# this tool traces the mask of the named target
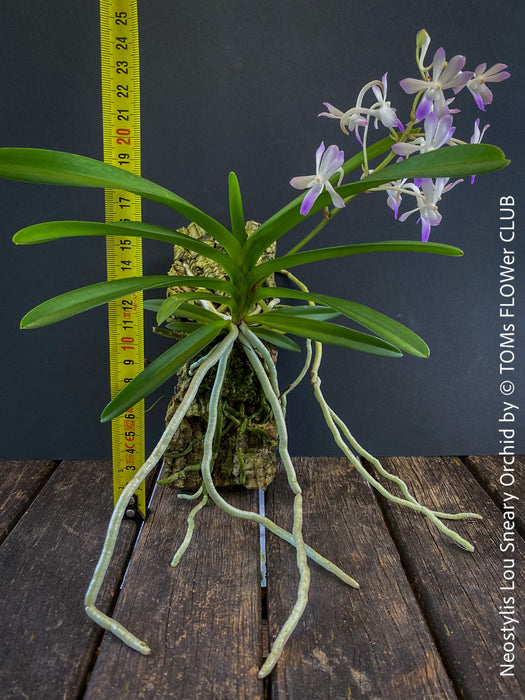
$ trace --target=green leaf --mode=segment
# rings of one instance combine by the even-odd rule
[[[198,329],[178,342],[154,360],[136,377],[106,406],[101,416],[101,421],[106,422],[112,420],[151,393],[171,377],[185,364],[217,337],[229,323],[225,321],[217,323],[210,324]]]
[[[444,244],[418,241],[384,241],[380,242],[355,244],[322,248],[285,255],[258,265],[247,275],[245,285],[249,290],[258,282],[265,279],[270,275],[278,271],[313,262],[359,254],[390,252],[422,252],[426,253],[453,256],[460,256],[464,253],[458,248]]]
[[[204,323],[212,323],[217,321],[217,317],[216,314],[194,304],[182,303],[177,310],[177,316],[188,318]],[[154,299],[144,300],[144,309],[157,313],[162,305],[166,300],[166,298],[162,299]],[[166,326],[170,328],[175,325],[171,323]]]
[[[444,177],[457,178],[491,172],[507,166],[510,161],[506,159],[504,154],[498,147],[488,144],[465,144],[440,149],[412,156],[400,162],[391,164],[382,170],[375,171],[362,180],[367,183],[382,182],[389,182],[404,178],[433,178]],[[347,196],[345,192],[345,187],[351,188],[353,185],[344,185],[337,189],[343,198]]]
[[[261,339],[270,343],[282,349],[295,352],[301,352],[301,349],[299,345],[285,335],[265,328],[253,327],[251,330]]]
[[[288,307],[288,310],[308,308],[313,309],[331,309],[339,315],[343,315],[361,325],[392,344],[400,350],[419,357],[428,357],[430,353],[428,346],[420,337],[404,325],[377,311],[361,304],[336,297],[283,288],[273,288],[272,291],[276,297],[303,300],[325,305],[327,306]],[[265,291],[260,289],[255,297],[261,298]],[[279,313],[283,313],[283,309],[278,309]]]
[[[418,357],[428,357],[430,353],[428,346],[420,337],[404,325],[377,311],[361,304],[325,295],[315,295],[318,302],[326,304],[348,318],[358,323],[401,350]]]
[[[230,215],[233,234],[241,246],[244,244],[247,238],[242,201],[239,183],[236,175],[234,172],[230,172],[229,177],[229,195]]]
[[[246,319],[250,326],[257,323],[264,324],[272,329],[285,331],[289,333],[324,343],[340,346],[384,357],[399,357],[403,354],[393,345],[379,338],[332,323],[293,316],[292,314],[281,314],[277,312],[271,311],[251,316]]]
[[[297,305],[295,306],[276,307],[275,310],[280,314],[291,314],[295,316],[310,317],[319,320],[332,320],[341,315],[341,313],[328,306],[318,305]],[[283,298],[300,298],[298,297],[287,297],[287,293],[283,294]],[[288,292],[288,289],[282,288],[282,292]],[[281,296],[281,294],[276,294],[275,296]]]
[[[152,311],[157,313],[160,307],[164,302],[166,298],[160,299],[148,299],[143,301],[143,306],[144,310]]]
[[[34,328],[46,326],[55,323],[129,294],[148,289],[157,288],[165,288],[181,284],[188,285],[188,276],[157,276],[133,277],[97,283],[68,292],[48,300],[34,308],[25,315],[21,322],[21,328]],[[203,283],[215,289],[224,289],[223,285],[230,286],[226,282],[211,278],[195,277],[190,280],[199,284]]]
[[[203,322],[191,321],[172,321],[166,325],[166,329],[167,328],[174,331],[187,333],[190,332],[199,326],[204,324]],[[158,328],[154,329],[162,335],[163,328]]]
[[[500,149],[488,144],[468,144],[444,148],[431,152],[413,156],[399,163],[395,163],[373,173],[356,182],[340,186],[336,190],[344,199],[377,186],[403,178],[426,177],[462,177],[501,169],[509,163]],[[304,194],[296,198],[289,204],[263,223],[246,244],[246,266],[252,267],[266,248],[307,217],[301,215],[299,210]],[[331,197],[325,190],[318,199],[307,216],[311,216],[331,204]]]
[[[178,307],[176,315],[178,317],[193,319],[205,323],[212,323],[217,321],[217,314],[194,304],[183,303]],[[171,323],[167,325],[170,327]]]
[[[218,295],[200,291],[202,292],[183,292],[171,295],[167,297],[157,311],[156,323],[160,325],[172,315],[174,315],[177,310],[185,301],[200,300],[207,300],[214,303],[223,304],[231,308],[236,308],[236,303],[228,296]]]
[[[130,236],[156,240],[183,247],[216,262],[231,276],[235,273],[235,267],[229,257],[219,249],[178,231],[156,225],[140,222],[110,223],[75,221],[56,221],[33,225],[20,230],[14,235],[13,240],[16,244],[24,245],[47,242],[68,237],[93,236],[115,236],[126,238]]]
[[[136,194],[174,209],[203,228],[228,252],[235,262],[241,262],[240,244],[223,225],[182,198],[165,188],[124,169],[85,156],[44,149],[16,148],[0,148],[0,177],[28,182],[53,185],[120,189]]]

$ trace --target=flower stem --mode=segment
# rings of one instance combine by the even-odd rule
[[[321,231],[339,210],[337,208],[327,216],[323,216],[323,218],[315,228],[308,234],[295,246],[286,254],[290,255],[297,252],[301,249]]]

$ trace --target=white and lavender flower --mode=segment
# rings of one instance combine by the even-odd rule
[[[396,115],[396,109],[391,107],[391,102],[387,100],[387,73],[385,73],[382,78],[380,85],[376,84],[372,86],[372,90],[376,98],[377,102],[371,107],[369,112],[370,116],[375,117],[375,127],[378,128],[378,121],[388,128],[398,128],[402,131],[404,130],[403,125]]]
[[[398,219],[398,214],[402,199],[403,188],[407,182],[407,178],[403,178],[405,179],[398,180],[390,184],[391,189],[386,189],[387,195],[387,206],[394,211],[394,219]]]
[[[470,144],[479,144],[481,141],[486,131],[490,126],[489,124],[485,125],[481,131],[480,128],[480,120],[481,119],[477,118],[474,124],[474,130],[472,135],[470,139]],[[475,180],[475,175],[471,175],[471,184],[473,184]]]
[[[438,118],[432,111],[426,118],[424,124],[425,136],[420,136],[408,143],[401,142],[393,145],[392,149],[397,155],[404,156],[408,156],[417,152],[424,153],[439,149],[451,139],[455,129],[452,125],[453,118],[449,114]]]
[[[414,213],[419,212],[422,225],[422,241],[428,241],[430,233],[431,227],[439,225],[443,217],[438,210],[437,205],[443,194],[451,189],[462,181],[462,179],[449,183],[449,178],[437,178],[435,182],[429,178],[425,178],[421,180],[421,186],[419,187],[411,183],[405,186],[408,193],[415,195],[417,204],[417,207],[405,213],[398,218],[401,222],[405,221],[408,217]]]
[[[343,199],[334,189],[329,180],[335,174],[339,171],[340,175],[338,185],[341,183],[344,173],[342,166],[344,162],[344,152],[339,149],[337,145],[332,145],[326,149],[323,141],[316,151],[316,175],[293,177],[289,184],[296,189],[310,189],[303,200],[300,211],[301,215],[307,215],[310,211],[316,200],[325,188],[330,195],[334,206],[338,208],[343,208],[345,204]]]
[[[357,139],[361,145],[363,144],[358,130],[359,127],[366,127],[368,123],[368,119],[364,117],[357,111],[350,110],[344,113],[333,105],[327,102],[322,104],[324,104],[328,111],[319,113],[318,116],[323,116],[339,120],[341,129],[345,134],[349,135],[350,132],[354,131]]]
[[[507,68],[507,64],[498,63],[487,70],[486,63],[478,65],[471,78],[466,84],[468,89],[474,97],[477,105],[481,110],[485,111],[485,105],[493,103],[493,94],[486,84],[488,82],[500,82],[510,77],[510,73],[503,69]]]
[[[456,93],[460,91],[474,75],[469,71],[462,71],[466,61],[464,56],[456,55],[447,62],[444,49],[441,47],[435,52],[432,64],[432,78],[427,80],[411,78],[402,79],[399,84],[408,95],[423,91],[425,92],[417,108],[415,116],[418,121],[425,118],[432,110],[438,117],[450,114],[444,95],[444,90],[453,88]]]

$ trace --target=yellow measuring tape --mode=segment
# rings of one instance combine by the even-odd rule
[[[140,175],[140,97],[137,0],[100,0],[101,26],[101,55],[104,161]],[[127,296],[109,304],[110,379],[112,398],[144,368],[144,337],[142,292]],[[113,486],[115,503],[124,488],[145,460],[144,402],[142,401],[112,421]],[[125,238],[107,237],[107,280],[138,276],[142,275],[142,240],[136,237]],[[106,190],[105,205],[107,222],[141,220],[141,197],[119,190]],[[127,513],[131,518],[139,512],[144,518],[146,514],[145,486],[143,483],[130,503]]]

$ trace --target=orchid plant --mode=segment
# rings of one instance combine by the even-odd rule
[[[110,421],[158,388],[186,364],[192,377],[184,397],[151,455],[125,488],[110,520],[104,547],[85,598],[86,613],[133,648],[148,655],[149,646],[96,607],[96,601],[114,549],[124,511],[135,490],[157,464],[189,408],[207,374],[215,367],[201,469],[202,485],[194,494],[181,496],[197,502],[188,516],[188,530],[172,562],[177,564],[191,540],[195,516],[210,500],[233,516],[256,522],[295,547],[300,578],[296,601],[258,675],[263,678],[272,670],[307,604],[310,573],[308,558],[329,570],[347,584],[357,588],[357,582],[306,544],[302,532],[302,493],[287,447],[286,396],[310,370],[313,392],[335,441],[357,471],[386,498],[420,513],[463,548],[471,551],[474,547],[442,521],[478,516],[472,513],[449,514],[428,509],[412,496],[405,483],[365,450],[323,396],[319,371],[324,343],[385,357],[398,357],[405,353],[426,358],[430,352],[424,341],[406,326],[360,303],[310,291],[289,269],[329,259],[388,252],[413,252],[453,256],[463,255],[457,247],[428,241],[431,230],[443,221],[438,207],[443,195],[462,182],[462,178],[500,169],[509,163],[497,147],[480,143],[487,128],[476,119],[472,135],[462,142],[455,133],[456,96],[470,93],[482,112],[494,99],[487,85],[510,77],[503,63],[464,72],[465,57],[456,55],[447,62],[443,47],[437,50],[429,64],[425,63],[431,37],[422,29],[416,38],[416,61],[420,77],[401,80],[400,87],[414,98],[409,118],[403,121],[387,97],[387,75],[364,84],[353,107],[343,111],[326,102],[322,116],[337,120],[344,135],[357,137],[356,153],[347,160],[338,145],[316,148],[316,174],[292,178],[291,186],[304,191],[247,236],[239,182],[234,172],[229,175],[230,228],[165,188],[130,172],[83,156],[40,149],[0,148],[0,177],[45,184],[121,189],[168,206],[202,227],[213,240],[209,245],[182,232],[150,223],[57,221],[28,226],[13,236],[16,244],[30,244],[77,236],[143,237],[181,246],[214,262],[225,279],[208,276],[145,276],[101,282],[60,295],[37,306],[22,318],[21,328],[43,327],[136,291],[181,286],[192,289],[145,303],[147,309],[156,311],[158,326],[184,328],[184,334],[130,383],[104,409],[101,421]],[[279,451],[293,496],[293,531],[286,531],[267,517],[230,506],[214,484],[213,473],[223,382],[234,345],[243,349],[257,376],[277,426]],[[380,193],[400,223],[418,214],[422,240],[387,240],[301,250],[362,191]],[[276,366],[267,344],[289,351],[301,351],[292,336],[306,339],[305,361],[297,378],[284,392],[279,388]],[[321,218],[310,233],[288,253],[261,262],[264,251],[297,225],[321,212]],[[267,286],[270,276],[282,272],[294,288]],[[383,138],[369,144],[370,125],[388,130]],[[333,322],[340,315],[369,331],[364,332]],[[383,484],[362,465],[362,457],[384,478]],[[382,485],[389,482],[399,489],[397,495]]]

